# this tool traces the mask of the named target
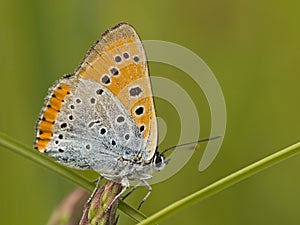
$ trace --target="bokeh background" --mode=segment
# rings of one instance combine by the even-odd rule
[[[103,31],[121,21],[129,22],[136,28],[143,40],[162,40],[174,42],[188,48],[200,56],[210,66],[222,87],[227,107],[227,129],[221,151],[211,166],[203,172],[198,172],[198,165],[205,147],[197,149],[188,164],[176,175],[165,181],[154,185],[154,191],[141,210],[146,214],[150,215],[171,203],[195,191],[232,172],[299,140],[300,120],[299,92],[300,76],[299,60],[300,56],[299,1],[276,1],[266,0],[239,1],[235,0],[221,1],[213,0],[157,1],[127,1],[32,0],[24,1],[18,0],[8,1],[0,0],[0,63],[1,67],[0,84],[0,130],[32,147],[34,136],[34,126],[48,88],[64,74],[73,72],[92,43],[98,39]],[[300,192],[300,156],[295,156],[248,179],[165,220],[160,224],[227,225],[299,224]],[[52,211],[61,199],[77,187],[69,181],[40,166],[5,149],[0,148],[0,224],[23,224],[38,225],[46,223]],[[198,107],[202,130],[199,138],[208,136],[210,127],[210,117],[208,105],[202,92],[189,77],[180,70],[157,63],[150,63],[150,70],[153,75],[158,74],[178,83],[188,91]],[[167,135],[160,148],[165,148],[177,143],[179,126],[178,117],[172,106],[159,98],[156,103],[158,115],[166,119],[168,127]],[[128,203],[136,206],[145,193],[146,189],[142,188],[128,198]],[[132,224],[134,223],[120,212],[119,224]]]

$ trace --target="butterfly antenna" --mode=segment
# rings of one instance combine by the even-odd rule
[[[168,151],[178,147],[182,147],[194,144],[196,144],[201,142],[205,142],[214,140],[219,138],[223,136],[215,136],[213,137],[207,138],[199,140],[192,142],[182,144],[173,146],[163,150],[160,154],[163,154]]]

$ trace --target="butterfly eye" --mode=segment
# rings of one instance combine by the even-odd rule
[[[164,156],[162,154],[158,153],[156,153],[156,155],[154,157],[154,163],[156,168],[159,168],[164,167],[165,163],[164,162]]]

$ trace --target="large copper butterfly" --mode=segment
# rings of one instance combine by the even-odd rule
[[[102,176],[110,180],[121,183],[125,190],[130,185],[128,181],[135,180],[139,181],[151,191],[151,187],[147,182],[153,172],[163,169],[166,164],[163,155],[157,152],[157,123],[145,52],[140,39],[133,27],[125,23],[121,23],[104,33],[100,39],[91,48],[74,74],[66,75],[50,88],[36,125],[36,131],[35,148],[41,152],[53,157],[59,162],[73,168],[95,170]]]

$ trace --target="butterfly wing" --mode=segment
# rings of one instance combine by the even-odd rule
[[[145,52],[140,39],[133,27],[125,23],[122,23],[103,34],[102,38],[91,48],[83,62],[77,70],[75,74],[83,78],[99,82],[114,94],[121,102],[128,111],[138,127],[142,136],[143,143],[142,150],[142,158],[147,161],[151,159],[155,152],[157,144],[157,124],[155,111],[152,94],[147,62]]]
[[[45,102],[46,107],[43,108],[36,126],[36,136],[35,147],[40,151],[45,152],[59,161],[69,166],[79,168],[94,169],[101,172],[108,172],[118,158],[132,159],[140,155],[146,160],[151,159],[155,151],[157,138],[156,120],[146,59],[140,40],[132,27],[126,24],[120,24],[111,30],[107,31],[97,43],[92,47],[74,75],[66,76],[55,84],[50,90]]]

